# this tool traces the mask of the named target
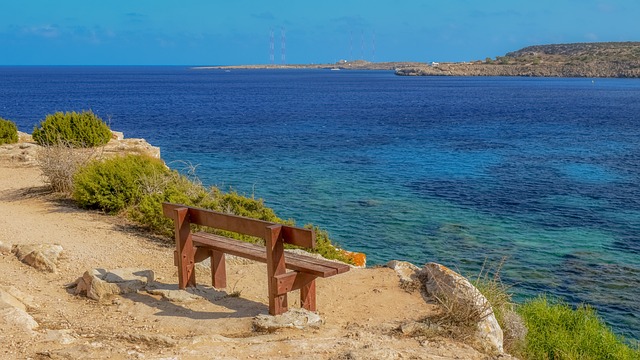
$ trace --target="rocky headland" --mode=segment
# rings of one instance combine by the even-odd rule
[[[578,77],[601,78],[640,78],[640,42],[603,42],[601,43],[582,43],[541,45],[531,46],[493,58],[466,62],[442,62],[438,63],[408,62],[370,62],[361,60],[349,61],[343,60],[333,64],[287,64],[223,66],[201,67],[194,69],[220,69],[228,71],[235,69],[320,69],[343,70],[385,70],[392,71],[401,76],[508,76],[531,77]]]
[[[488,58],[482,61],[458,63],[435,63],[416,66],[404,66],[396,70],[396,75],[417,76],[510,76],[533,77],[579,77],[602,78],[640,78],[640,42],[624,42],[622,43],[583,43],[530,46],[492,59]]]

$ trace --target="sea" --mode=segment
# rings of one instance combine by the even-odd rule
[[[428,262],[442,263],[469,277],[500,268],[500,276],[519,302],[544,293],[575,305],[589,303],[618,334],[640,341],[640,83],[637,79],[467,77],[400,77],[389,71],[269,70],[202,70],[185,67],[0,67],[0,117],[15,121],[21,131],[30,132],[48,114],[58,111],[92,110],[128,138],[142,138],[161,148],[163,159],[175,170],[184,171],[194,166],[202,183],[260,198],[282,218],[295,219],[300,226],[311,222],[329,231],[331,238],[346,249],[366,253],[369,266],[381,265],[392,259],[406,260],[420,266]]]

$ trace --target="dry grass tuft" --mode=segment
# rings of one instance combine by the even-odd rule
[[[43,146],[38,150],[36,158],[46,184],[50,185],[53,191],[67,195],[71,195],[73,191],[73,178],[78,169],[90,161],[95,156],[95,150],[74,148],[67,144],[62,143],[60,144]]]

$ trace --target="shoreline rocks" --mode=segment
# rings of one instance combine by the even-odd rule
[[[123,132],[112,131],[112,138],[106,145],[92,149],[93,153],[91,156],[100,157],[113,156],[125,153],[144,154],[156,158],[161,158],[160,148],[149,143],[144,139],[130,138],[125,138]],[[43,147],[34,142],[31,135],[23,132],[18,132],[19,138],[18,143],[12,144],[7,144],[0,146],[0,160],[14,161],[26,165],[38,165],[38,152]]]

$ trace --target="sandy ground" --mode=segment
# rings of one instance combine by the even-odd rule
[[[423,318],[435,311],[435,306],[427,303],[419,293],[408,293],[401,289],[396,272],[387,268],[354,269],[347,273],[317,281],[318,310],[325,322],[319,329],[283,330],[272,333],[259,333],[252,330],[252,319],[259,314],[268,314],[265,264],[228,265],[228,292],[239,291],[240,297],[225,297],[225,290],[210,292],[217,295],[186,303],[171,302],[145,292],[119,296],[98,302],[73,293],[64,287],[92,268],[111,269],[133,267],[153,270],[161,287],[177,288],[177,274],[173,262],[171,244],[137,229],[122,219],[79,209],[71,202],[50,193],[42,181],[38,167],[0,158],[0,242],[7,244],[60,244],[64,249],[56,274],[38,271],[22,263],[12,254],[0,254],[0,286],[13,286],[34,297],[35,306],[27,310],[40,325],[32,335],[3,324],[0,334],[0,359],[252,359],[256,358],[269,359],[483,359],[487,357],[464,345],[437,338],[428,339],[405,336],[396,330],[401,324]],[[209,274],[202,270],[197,274],[199,284],[208,287]],[[299,300],[290,294],[290,307],[299,307]]]

